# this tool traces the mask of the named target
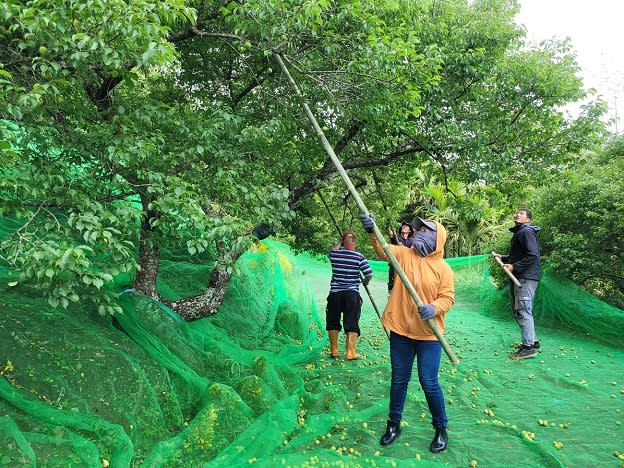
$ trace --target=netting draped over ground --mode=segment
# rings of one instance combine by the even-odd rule
[[[416,378],[410,384],[402,434],[395,444],[382,448],[378,441],[385,428],[390,374],[387,338],[365,294],[358,351],[366,357],[353,363],[325,355],[324,306],[331,272],[327,262],[304,255],[294,256],[284,244],[266,240],[261,248],[240,257],[238,269],[219,315],[187,324],[163,305],[136,294],[120,278],[118,286],[124,313],[114,319],[99,316],[87,308],[71,307],[67,311],[51,309],[38,293],[20,285],[9,287],[15,275],[3,266],[0,272],[0,466],[98,466],[106,459],[112,467],[139,466],[414,466],[468,466],[473,459],[481,466],[621,466],[615,453],[624,452],[624,338],[624,312],[608,306],[547,271],[538,289],[536,308],[537,333],[543,348],[538,358],[519,362],[507,358],[519,335],[505,290],[498,291],[490,280],[485,256],[448,260],[456,274],[456,304],[448,314],[447,339],[462,363],[454,368],[445,357],[440,376],[448,406],[450,438],[448,451],[433,456],[426,450],[433,434],[425,401]],[[161,262],[159,289],[169,300],[201,292],[212,265],[172,254]],[[369,287],[378,306],[383,309],[386,299],[387,264],[374,261],[375,278]],[[344,355],[343,335],[339,344]]]

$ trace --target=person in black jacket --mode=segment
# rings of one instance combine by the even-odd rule
[[[522,343],[517,351],[511,355],[512,359],[521,359],[532,358],[536,356],[540,345],[535,333],[533,313],[533,303],[535,294],[540,277],[541,268],[540,263],[540,251],[537,233],[541,228],[531,225],[532,214],[530,210],[522,208],[514,216],[515,227],[509,229],[513,234],[511,241],[509,255],[503,255],[493,252],[494,256],[499,257],[507,270],[511,272],[518,280],[522,287],[518,287],[510,281],[510,293],[513,310],[521,331]]]
[[[411,248],[414,240],[414,230],[410,223],[402,222],[401,226],[397,232],[390,232],[390,243],[394,245],[402,245],[406,247]],[[390,294],[394,286],[395,278],[395,272],[393,267],[389,264],[389,274],[387,286],[388,288],[388,295]]]

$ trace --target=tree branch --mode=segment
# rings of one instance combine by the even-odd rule
[[[335,167],[331,164],[331,160],[327,159],[322,167],[314,176],[309,178],[302,184],[292,190],[288,200],[288,204],[291,208],[295,208],[303,198],[317,191],[321,184],[335,179],[338,175]],[[403,150],[397,151],[390,153],[383,157],[377,159],[348,161],[342,164],[345,170],[354,169],[370,168],[382,166],[385,166],[408,155],[426,151],[424,147],[413,147]]]

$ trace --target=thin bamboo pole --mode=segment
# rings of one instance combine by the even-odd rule
[[[511,280],[518,288],[522,288],[522,285],[514,275],[506,268],[505,268],[504,264],[499,256],[494,253],[496,252],[492,252],[492,256],[495,258],[496,262],[500,265],[504,272],[508,275]]]
[[[314,115],[308,105],[298,86],[292,77],[280,54],[274,53],[275,58],[297,95],[301,100],[306,116],[312,125],[324,148],[337,170],[362,213],[368,216],[370,214],[333,149],[325,136]],[[398,262],[385,240],[383,235],[375,223],[374,228],[374,233],[380,243],[381,247],[412,298],[419,308],[423,303]],[[426,320],[432,331],[440,343],[453,365],[458,365],[459,361],[450,347],[448,343],[433,321],[430,319]]]

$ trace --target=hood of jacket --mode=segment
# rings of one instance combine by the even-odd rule
[[[524,223],[522,224],[514,225],[513,227],[509,228],[509,231],[515,234],[516,233],[523,229],[529,229],[533,230],[536,234],[541,230],[541,227],[532,225],[533,224],[528,223]]]
[[[428,255],[427,254],[427,258],[442,259],[444,258],[444,249],[447,238],[447,232],[444,226],[438,222],[434,221],[436,226],[436,249]]]

